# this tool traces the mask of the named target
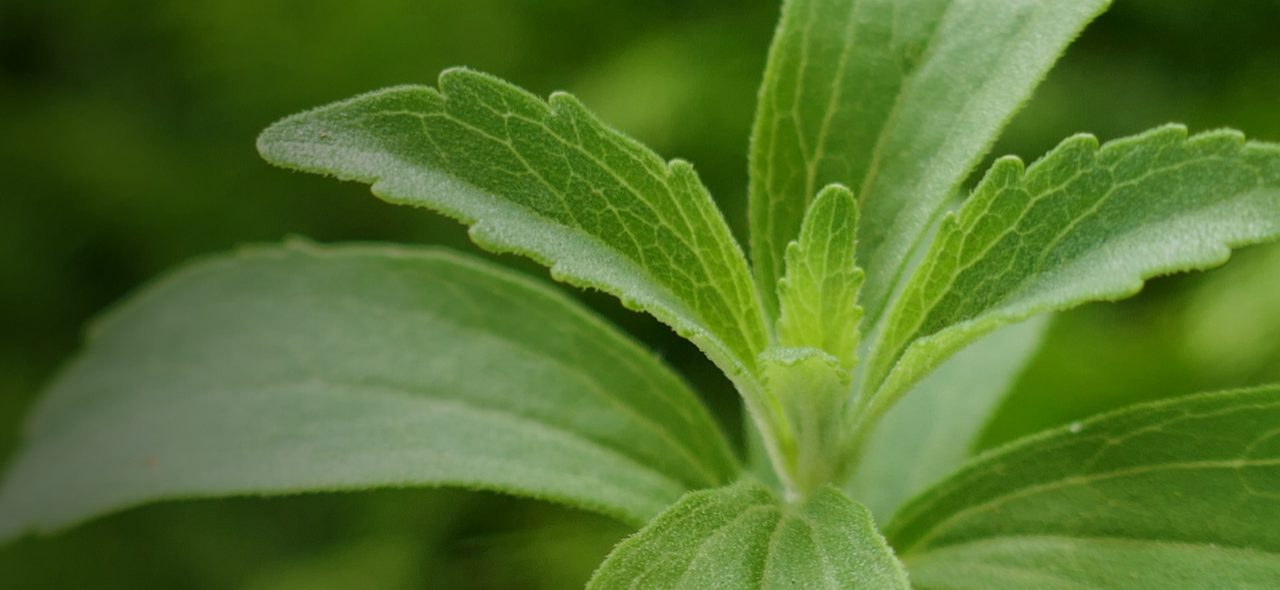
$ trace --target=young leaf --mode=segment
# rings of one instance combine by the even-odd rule
[[[1038,313],[1065,309],[1090,301],[1119,299],[1137,293],[1146,278],[1173,272],[1211,268],[1226,261],[1232,248],[1280,237],[1280,146],[1246,141],[1238,132],[1216,131],[1187,138],[1184,127],[1167,126],[1098,147],[1096,139],[1086,135],[1070,138],[1025,171],[1017,158],[999,159],[959,212],[945,219],[926,257],[894,306],[867,365],[866,391],[877,391],[869,401],[874,416],[942,360],[983,334]]]
[[[787,247],[787,275],[777,284],[782,311],[776,328],[780,345],[788,347],[809,347],[824,351],[837,359],[844,370],[850,370],[855,364],[862,310],[856,304],[857,293],[864,280],[864,273],[855,266],[855,234],[857,214],[857,203],[852,193],[843,187],[834,184],[823,189],[806,215],[798,241]]]
[[[917,588],[981,589],[996,588],[1270,588],[1280,577],[1280,416],[1280,387],[1204,395],[1138,406],[1027,439],[979,458],[903,507],[884,530],[907,565]]]
[[[983,429],[1017,376],[1037,349],[1049,316],[1038,316],[1017,324],[1003,328],[979,340],[949,359],[916,386],[887,412],[869,435],[856,470],[845,492],[866,506],[879,521],[886,521],[900,503],[960,467],[969,457]]]
[[[859,229],[859,265],[869,273],[862,303],[874,325],[910,256],[948,196],[978,162],[1001,129],[1068,44],[1086,24],[1107,6],[1108,0],[983,0],[963,2],[948,0],[793,0],[786,2],[766,68],[751,150],[750,212],[755,279],[770,315],[779,309],[772,290],[783,270],[785,246],[798,235],[807,206],[820,187],[836,182],[853,188],[861,200],[863,221]]]
[[[776,472],[790,499],[804,498],[826,484],[845,481],[856,459],[855,448],[850,442],[852,432],[848,427],[845,410],[851,386],[850,373],[841,367],[838,359],[816,348],[770,347],[759,358],[763,386],[772,409],[763,422],[775,439],[764,441]]]
[[[26,432],[26,442],[0,491],[0,539],[29,529],[52,530],[103,513],[161,499],[417,485],[459,485],[543,498],[603,512],[640,525],[691,489],[723,485],[740,471],[716,425],[686,386],[650,354],[562,294],[517,275],[446,251],[375,246],[329,248],[295,243],[287,248],[260,248],[191,265],[139,294],[96,326],[82,355],[63,373],[37,407]]]
[[[769,339],[745,259],[721,215],[689,164],[681,161],[663,162],[655,153],[598,122],[574,97],[558,92],[546,102],[494,77],[456,68],[440,75],[438,91],[427,87],[398,87],[375,92],[287,118],[264,131],[257,144],[264,158],[278,165],[371,183],[373,192],[389,202],[429,207],[472,225],[471,238],[487,250],[525,254],[550,266],[556,279],[618,295],[630,307],[647,311],[699,345],[724,371],[736,377],[749,371]]]
[[[633,536],[619,544],[594,575],[587,590],[637,589],[656,590],[770,590],[788,588],[824,588],[846,590],[907,590],[909,586],[899,563],[875,528],[866,510],[832,487],[822,488],[800,506],[784,505],[773,493],[756,483],[743,482],[730,487],[690,493]]]

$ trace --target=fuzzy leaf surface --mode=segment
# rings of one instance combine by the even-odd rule
[[[870,323],[876,323],[911,254],[950,194],[984,155],[996,136],[1078,32],[1109,4],[1106,0],[1057,1],[1053,0],[793,0],[785,2],[766,68],[751,149],[750,215],[755,278],[769,314],[779,312],[773,287],[784,271],[786,245],[798,235],[807,206],[821,187],[835,182],[852,188],[862,202],[862,221],[859,231],[859,264],[868,274],[863,300]]]
[[[799,239],[787,248],[787,274],[777,285],[782,308],[777,331],[780,344],[787,347],[809,347],[824,351],[837,359],[843,369],[850,370],[856,362],[856,350],[860,339],[859,326],[863,311],[857,305],[857,294],[864,280],[864,273],[855,264],[857,203],[852,193],[838,184],[823,189],[807,213]]]
[[[297,242],[289,246],[256,248],[190,265],[135,296],[95,326],[83,353],[60,376],[37,406],[27,427],[25,443],[0,490],[0,537],[66,526],[96,515],[163,499],[425,485],[452,485],[493,490],[551,500],[603,512],[640,525],[691,489],[724,485],[740,471],[717,426],[685,384],[638,345],[564,295],[511,272],[442,250],[375,246],[324,247]]]
[[[729,487],[690,493],[633,536],[619,544],[594,575],[587,590],[643,589],[650,590],[766,590],[800,588],[855,590],[909,590],[909,586],[900,565],[875,528],[868,511],[831,486],[820,489],[800,506],[785,506],[774,493],[756,483],[745,482]]]
[[[1271,588],[1280,574],[1280,452],[1280,387],[1203,395],[1138,406],[1035,436],[984,455],[904,506],[884,530],[920,589],[1088,588],[1107,589],[1206,588]]]
[[[868,364],[866,391],[878,391],[870,403],[883,409],[917,380],[963,346],[994,329],[1039,313],[1067,309],[1086,302],[1122,299],[1139,291],[1145,279],[1162,274],[1211,268],[1227,261],[1232,248],[1272,240],[1280,236],[1280,145],[1244,141],[1243,135],[1226,129],[1187,137],[1185,128],[1172,125],[1098,146],[1097,139],[1086,135],[1071,137],[1026,170],[1016,157],[998,160],[961,210],[945,219],[928,253],[895,305]]]
[[[966,462],[989,419],[995,413],[1017,376],[1039,347],[1049,316],[1038,316],[992,333],[959,352],[918,384],[900,401],[889,410],[870,435],[860,461],[846,491],[871,511],[878,521],[884,522],[902,502],[954,471]]]
[[[257,142],[262,156],[276,165],[370,183],[374,194],[390,202],[431,208],[469,224],[471,238],[486,250],[521,253],[551,267],[556,279],[615,294],[629,307],[647,311],[699,345],[724,371],[736,376],[752,369],[755,357],[767,344],[768,336],[745,259],[716,206],[689,164],[679,161],[665,162],[644,146],[603,125],[572,96],[556,93],[547,102],[494,77],[456,68],[440,74],[439,90],[421,86],[392,87],[290,117],[265,130]]]

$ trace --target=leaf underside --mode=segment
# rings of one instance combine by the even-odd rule
[[[1280,146],[1246,141],[1239,133],[1227,130],[1204,133],[1188,139],[1184,127],[1171,125],[1099,146],[1095,138],[1085,135],[1070,138],[1026,170],[1016,157],[998,160],[959,212],[945,218],[928,253],[892,309],[868,364],[864,391],[877,391],[873,403],[883,408],[955,351],[994,329],[1039,313],[1067,309],[1089,301],[1114,300],[1135,294],[1150,276],[1214,267],[1226,261],[1232,248],[1280,238]]]
[[[1103,589],[1160,588],[1273,588],[1280,577],[1280,443],[1280,387],[1204,395],[1134,407],[1024,440],[983,456],[903,507],[884,530],[908,568],[918,589],[1091,588]]]
[[[95,327],[84,352],[58,378],[32,414],[24,445],[0,491],[0,537],[62,527],[96,515],[160,499],[422,485],[457,485],[531,496],[603,512],[639,525],[689,490],[724,485],[740,471],[717,426],[685,384],[646,351],[570,299],[539,283],[447,251],[383,246],[324,247],[295,242],[289,246],[256,248],[191,265],[135,296]]]
[[[975,0],[794,0],[784,3],[782,18],[770,51],[751,146],[750,218],[755,279],[771,318],[779,312],[773,288],[783,271],[786,245],[798,235],[807,206],[821,187],[835,182],[852,188],[860,200],[859,265],[868,272],[862,302],[869,324],[876,324],[913,251],[953,191],[989,148],[995,137],[1072,39],[1109,3],[1105,0]]]
[[[472,225],[470,237],[487,250],[525,254],[552,268],[553,277],[579,286],[599,289],[620,297],[628,307],[649,312],[695,342],[731,376],[747,373],[769,338],[744,257],[720,213],[690,165],[681,161],[665,162],[647,148],[598,122],[574,97],[558,92],[547,102],[498,79],[460,68],[441,73],[438,90],[418,85],[386,89],[290,117],[265,130],[257,143],[264,158],[277,165],[371,183],[374,194],[390,202],[428,207]]]
[[[867,511],[833,488],[822,488],[800,506],[786,506],[772,492],[754,483],[743,483],[729,487],[690,493],[632,537],[620,543],[593,576],[587,590],[639,589],[651,590],[680,589],[750,590],[810,588],[885,590],[907,590],[909,586],[900,565],[875,528]]]

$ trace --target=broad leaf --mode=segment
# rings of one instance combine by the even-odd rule
[[[440,250],[368,246],[330,248],[298,243],[285,248],[260,248],[195,264],[139,293],[95,327],[84,352],[56,381],[31,416],[24,446],[0,491],[0,537],[65,526],[95,515],[159,499],[420,485],[454,485],[495,490],[558,501],[642,523],[691,489],[722,485],[735,477],[739,469],[716,425],[684,384],[647,352],[562,294],[512,273]]]
[[[1196,396],[1139,406],[1023,440],[982,457],[904,506],[886,528],[886,534],[908,567],[917,589],[1064,588],[1272,588],[1280,577],[1280,443],[1280,387]]]
[[[648,311],[702,347],[712,359],[734,378],[749,371],[769,338],[744,257],[720,213],[690,165],[682,161],[665,162],[647,148],[604,126],[571,96],[557,92],[546,102],[496,78],[457,68],[440,75],[439,90],[417,86],[386,89],[287,118],[264,131],[258,144],[263,157],[275,164],[370,183],[375,194],[390,202],[430,207],[472,225],[471,238],[487,250],[522,253],[552,267],[553,277],[581,286],[616,294],[630,307]]]
[[[874,590],[907,590],[909,586],[900,565],[876,530],[867,511],[834,488],[824,487],[799,506],[784,505],[773,493],[756,483],[741,483],[730,487],[691,493],[615,549],[593,576],[587,590],[638,589],[652,590],[679,589],[751,590],[811,588]]]
[[[870,323],[876,323],[910,256],[944,203],[989,147],[997,134],[1081,28],[1107,6],[1107,0],[976,0],[793,0],[786,2],[766,68],[751,150],[750,210],[755,278],[770,314],[778,313],[773,287],[783,272],[785,246],[797,236],[808,204],[820,187],[836,182],[853,188],[862,203],[862,223],[859,229],[859,262],[868,273],[863,302]]]
[[[869,402],[873,415],[889,405],[919,378],[963,346],[996,328],[1045,312],[1065,309],[1090,301],[1121,299],[1140,290],[1145,278],[1173,272],[1211,268],[1227,261],[1231,248],[1270,240],[1280,236],[1280,146],[1246,141],[1238,132],[1216,131],[1187,138],[1184,127],[1168,126],[1109,143],[1100,149],[1095,138],[1085,135],[1068,139],[1025,171],[1018,158],[999,159],[959,212],[945,218],[930,250],[893,308],[869,361],[864,391],[877,391]]]
[[[855,365],[862,311],[856,304],[856,298],[865,274],[855,266],[855,237],[857,205],[853,195],[843,187],[834,185],[825,188],[818,196],[805,217],[799,240],[788,246],[786,276],[780,280],[777,289],[781,304],[781,314],[777,326],[779,344],[789,347],[809,347],[821,350],[837,359],[842,369],[849,370]]]
[[[998,408],[1006,393],[1039,345],[1048,316],[1040,316],[1000,329],[959,352],[918,384],[881,419],[869,436],[856,471],[845,491],[869,508],[878,521],[886,521],[900,503],[959,468],[968,458],[990,417]]]

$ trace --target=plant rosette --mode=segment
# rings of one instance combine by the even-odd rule
[[[1128,408],[970,457],[967,450],[1038,341],[1047,313],[1133,295],[1150,276],[1216,267],[1236,248],[1280,237],[1280,148],[1225,130],[1192,135],[1176,124],[1102,144],[1087,134],[1069,138],[1031,165],[1001,157],[954,211],[952,197],[1066,46],[1108,2],[1033,0],[794,0],[785,2],[764,75],[750,151],[750,263],[690,163],[666,159],[600,122],[574,97],[558,92],[545,101],[493,77],[461,68],[443,72],[436,87],[408,86],[380,90],[283,119],[258,137],[261,156],[279,166],[368,183],[387,202],[433,209],[469,225],[471,238],[486,250],[521,254],[549,266],[555,280],[616,295],[627,307],[651,314],[697,345],[734,383],[749,414],[745,463],[687,384],[625,334],[547,284],[445,249],[395,245],[320,245],[298,239],[193,262],[159,280],[95,323],[84,350],[53,383],[31,415],[25,441],[0,488],[0,537],[60,529],[106,513],[163,499],[402,486],[462,486],[542,499],[607,514],[640,528],[600,565],[587,587],[756,589],[1275,588],[1280,576],[1280,391],[1277,387],[1200,395]]]

